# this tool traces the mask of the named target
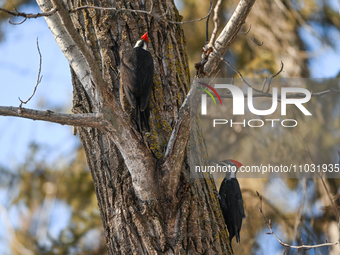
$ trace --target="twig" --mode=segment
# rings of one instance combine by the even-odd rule
[[[260,43],[258,42],[253,38],[252,38],[246,34],[244,35],[249,39],[255,44],[258,46],[262,46],[263,44],[263,42]]]
[[[50,11],[39,13],[34,14],[30,14],[22,12],[14,11],[10,11],[3,8],[0,8],[0,11],[2,11],[9,14],[13,16],[19,17],[23,17],[26,18],[22,21],[18,23],[14,23],[10,21],[10,19],[9,18],[9,23],[14,25],[18,25],[23,23],[24,22],[28,19],[35,18],[44,17],[53,15],[55,12],[56,14],[57,8],[55,7],[50,10]]]
[[[214,11],[214,19],[213,17],[214,24],[214,28],[212,32],[212,34],[210,40],[208,44],[208,48],[213,47],[214,43],[215,42],[218,30],[219,22],[219,10],[221,6],[222,2],[222,0],[218,0],[215,6]]]
[[[258,46],[262,46],[263,44],[263,42],[259,43],[253,38],[252,38],[247,34],[249,33],[251,29],[251,25],[250,25],[248,30],[245,32],[240,32],[238,33],[244,35],[252,41],[254,41],[252,42]]]
[[[265,79],[261,90],[259,90],[255,88],[245,80],[240,72],[228,61],[224,58],[216,51],[215,47],[213,47],[214,51],[217,55],[219,55],[221,61],[222,61],[232,68],[240,77],[242,81],[243,82],[249,87],[253,89],[255,91],[259,93],[260,94],[253,94],[253,97],[272,97],[272,93],[268,93],[270,89],[270,85],[273,79],[283,71],[284,65],[282,61],[281,62],[281,67],[279,71],[276,74],[272,75],[268,83],[266,92],[262,91],[264,90],[266,80]],[[336,94],[340,93],[340,90],[330,89],[326,90],[315,93],[311,93],[311,97],[317,97],[322,96],[326,94],[331,94],[335,93]],[[302,93],[298,93],[294,94],[286,95],[286,98],[304,98],[306,95]],[[234,96],[230,95],[220,95],[221,98],[231,98]],[[282,98],[280,97],[282,96],[278,95],[278,99]],[[244,96],[247,97],[247,95]]]
[[[269,95],[271,95],[268,91],[266,92],[261,91],[263,90],[259,90],[255,88],[251,85],[245,80],[240,72],[228,61],[224,58],[220,54],[216,49],[217,48],[213,47],[214,51],[217,55],[219,55],[221,61],[222,61],[228,65],[230,67],[239,75],[241,79],[247,86],[251,88],[255,91],[261,93]],[[271,77],[268,87],[268,90],[272,79],[282,72],[284,66],[281,60],[281,68],[276,74]]]
[[[302,219],[302,214],[306,199],[306,194],[307,188],[306,190],[307,182],[305,176],[302,181],[302,185],[303,191],[302,197],[299,209],[296,215],[295,216],[294,233],[294,239],[296,239],[298,234],[298,228],[299,226],[302,222],[301,217]]]
[[[293,245],[288,244],[282,241],[273,231],[270,218],[268,221],[264,214],[262,208],[262,196],[256,191],[258,198],[259,196],[260,202],[259,211],[261,214],[264,220],[270,231],[270,232],[266,234],[270,234],[274,236],[279,242],[282,246],[287,247],[294,249],[301,250],[299,249],[306,250],[322,247],[327,246],[339,245],[337,244],[340,242],[330,243],[325,243],[313,245],[307,245],[303,244],[299,246]]]
[[[141,13],[149,15],[153,17],[162,21],[167,22],[174,24],[184,24],[188,23],[197,22],[206,19],[210,14],[212,10],[211,5],[209,11],[207,15],[201,18],[193,20],[178,22],[169,20],[165,19],[167,20],[162,19],[168,12],[168,7],[166,13],[159,15],[152,14],[153,8],[153,4],[151,7],[150,11],[140,10],[127,9],[111,7],[105,7],[93,6],[86,5],[78,7],[77,7],[68,11],[71,13],[72,13],[76,12],[80,10],[88,9],[92,9],[108,11],[124,11],[137,13]]]
[[[209,15],[206,24],[206,43],[202,50],[201,61],[195,64],[194,66],[196,70],[196,77],[203,77],[207,75],[208,74],[204,71],[204,67],[208,60],[209,56],[212,51],[212,48],[215,41],[218,29],[219,16],[218,14],[222,1],[218,0],[215,6],[214,11],[214,15],[213,19],[214,23],[214,28],[210,39],[208,42],[208,20],[210,16],[210,13]],[[212,1],[210,7],[211,10],[212,5]]]
[[[269,206],[275,215],[279,217],[284,224],[284,226],[286,226],[293,231],[294,230],[294,226],[293,223],[289,222],[292,220],[290,218],[286,216],[267,199],[264,197],[262,197],[262,201],[268,206]],[[312,236],[312,238],[316,240],[316,237],[314,233],[306,226],[304,222],[299,222],[301,223],[301,227],[310,235]],[[245,188],[242,188],[242,194],[247,193],[250,195],[254,197],[256,197],[258,196],[256,192],[254,190]]]
[[[26,101],[22,101],[19,96],[20,103],[21,102],[19,106],[19,110],[20,108],[21,110],[23,102],[25,104],[27,104],[29,102],[34,95],[37,89],[37,88],[41,81],[43,76],[40,76],[41,72],[42,61],[42,57],[39,46],[38,41],[38,37],[37,40],[37,48],[39,55],[39,68],[38,72],[37,81],[34,89],[32,94]]]
[[[15,23],[17,22],[12,22],[9,18],[8,22],[13,25],[20,25],[24,23],[27,19],[27,17],[26,17],[20,22]]]
[[[209,24],[210,12],[209,14],[206,21],[206,43],[208,43],[209,39],[209,33],[208,32]],[[212,5],[212,1],[211,0],[209,9],[211,9]]]
[[[251,25],[250,23],[249,28],[246,32],[240,32],[238,33],[246,35],[250,32],[251,28]]]
[[[329,202],[331,202],[334,213],[334,215],[337,219],[338,218],[340,217],[337,209],[336,205],[335,205],[329,190],[327,186],[323,177],[321,175],[320,178],[323,185],[329,200],[331,201]]]
[[[263,91],[267,80],[267,77],[265,77],[262,85],[261,91]]]
[[[274,78],[278,75],[283,71],[284,65],[282,61],[281,62],[281,67],[280,69],[276,74],[272,75],[270,79],[269,80],[267,89],[266,93],[268,93],[270,89],[270,85],[273,79]]]

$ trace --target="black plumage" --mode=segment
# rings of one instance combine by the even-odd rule
[[[240,241],[240,232],[242,225],[242,220],[246,217],[243,204],[243,199],[238,180],[236,178],[236,173],[238,169],[242,164],[237,161],[233,160],[226,160],[221,162],[212,162],[222,166],[226,166],[235,167],[235,172],[231,174],[228,171],[225,177],[221,184],[219,192],[219,196],[220,204],[225,222],[227,226],[229,234],[230,246],[234,236],[236,236],[236,242],[239,243]]]
[[[136,121],[140,133],[142,133],[142,123],[144,122],[145,127],[148,132],[150,131],[148,120],[150,115],[149,110],[149,101],[153,84],[154,68],[153,58],[150,52],[145,49],[148,41],[147,34],[146,34],[138,41],[133,49],[123,52],[120,67],[120,72],[122,76],[122,86],[127,99],[130,105],[134,110],[134,118]]]

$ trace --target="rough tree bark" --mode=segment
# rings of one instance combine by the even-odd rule
[[[131,1],[124,0],[113,2],[108,0],[98,1],[86,0],[80,1],[36,0],[43,13],[57,7],[57,12],[45,18],[50,29],[71,66],[73,85],[73,110],[76,120],[67,116],[28,110],[23,108],[18,111],[14,108],[0,108],[0,114],[52,121],[76,126],[81,141],[85,149],[88,163],[93,179],[106,237],[108,254],[230,254],[228,235],[215,193],[216,189],[213,179],[209,176],[201,176],[197,179],[190,178],[189,167],[188,140],[190,127],[189,106],[186,99],[190,88],[190,81],[184,35],[179,22],[181,18],[172,0],[145,1],[141,0]],[[139,135],[129,117],[129,111],[124,112],[119,99],[120,78],[119,69],[121,52],[132,47],[144,32],[148,32],[150,38],[149,49],[154,59],[155,67],[154,85],[150,102],[151,114],[150,119],[151,133]],[[255,0],[241,0],[232,18],[214,44],[220,54],[224,54],[249,13]],[[204,152],[204,145],[199,128],[194,133],[195,138],[190,145]],[[213,70],[220,56],[211,54],[204,70],[208,73]],[[76,9],[86,5],[100,7],[114,7],[116,10],[88,8]],[[117,9],[145,10],[149,13],[117,10]]]

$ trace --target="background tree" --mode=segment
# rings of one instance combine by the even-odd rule
[[[284,64],[284,71],[279,75],[288,78],[309,78],[336,77],[340,69],[335,68],[332,74],[327,72],[333,66],[337,66],[337,56],[333,60],[332,55],[338,55],[339,47],[335,44],[339,39],[339,6],[332,1],[284,1],[257,1],[241,31],[246,32],[251,25],[248,37],[240,33],[237,37],[236,42],[232,44],[225,57],[246,77],[258,78],[269,77],[277,72],[281,60]],[[262,216],[258,213],[259,201],[255,191],[259,192],[268,198],[264,204],[267,215],[275,225],[276,232],[294,244],[301,244],[301,238],[306,243],[320,243],[325,240],[336,241],[339,235],[336,227],[338,220],[331,208],[332,201],[327,194],[324,185],[320,179],[252,179],[239,178],[247,215],[251,215],[252,221],[247,218],[244,222],[241,234],[243,246],[232,246],[236,254],[271,254],[279,250],[285,250],[285,254],[298,254],[296,250],[282,247],[278,244],[274,249],[275,238],[265,235],[268,229],[263,223]],[[266,134],[247,128],[226,133],[224,128],[219,131],[214,130],[214,136],[206,137],[209,156],[214,160],[221,160],[225,158],[213,158],[222,153],[227,156],[231,155],[246,165],[259,165],[270,158],[280,165],[284,162],[290,163],[295,160],[305,163],[338,162],[339,138],[336,131],[339,118],[339,95],[319,99],[307,105],[308,109],[317,112],[317,121],[306,122],[295,112],[290,115],[298,119],[300,128],[290,134],[268,130]],[[205,40],[205,32],[202,28],[202,24],[195,23],[188,27],[183,27],[187,40],[190,66],[200,58],[200,40]],[[209,4],[186,0],[181,13],[186,17],[193,19],[202,14]],[[338,195],[339,179],[324,179],[335,204],[339,203]],[[232,14],[234,1],[224,1],[219,20],[227,20]],[[315,250],[305,251],[306,254],[339,254],[339,246]],[[221,62],[220,77],[238,77],[232,69]],[[306,87],[314,91],[333,88],[335,84],[325,83],[312,87]],[[256,45],[249,37],[254,38],[259,43],[263,42],[263,46]],[[269,246],[263,244],[267,242],[273,246],[272,253]],[[220,137],[225,137],[225,143],[220,143]],[[204,133],[208,134],[208,127],[203,127]],[[291,150],[298,145],[299,150]],[[210,32],[214,24],[210,23]],[[219,116],[231,116],[226,113]],[[327,68],[322,67],[328,62]],[[231,103],[226,102],[231,109]],[[217,181],[218,188],[221,179]]]

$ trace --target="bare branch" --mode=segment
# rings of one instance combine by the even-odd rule
[[[39,68],[38,72],[37,81],[34,89],[32,94],[26,101],[22,101],[19,96],[20,103],[21,102],[19,106],[20,110],[22,108],[22,104],[27,104],[35,94],[36,91],[38,86],[40,83],[42,79],[42,76],[40,76],[41,72],[42,60],[42,55],[40,51],[38,40],[38,37],[37,40],[37,48],[39,55]]]
[[[323,185],[329,200],[330,200],[334,214],[335,217],[338,218],[340,217],[338,210],[332,198],[332,194],[331,196],[328,186],[325,182],[324,178],[321,176],[320,175],[320,179]]]
[[[281,62],[281,67],[280,69],[276,74],[272,75],[270,79],[269,80],[267,89],[266,93],[268,93],[270,89],[270,85],[273,79],[274,78],[280,74],[283,70],[284,65],[282,61]]]
[[[209,12],[209,14],[206,21],[206,43],[208,43],[209,39],[209,35],[208,31],[209,25],[209,20],[211,12],[210,14]],[[210,3],[210,7],[209,7],[211,10],[212,6],[212,0]]]
[[[262,46],[263,44],[263,42],[259,43],[253,38],[252,38],[247,34],[249,33],[251,29],[251,25],[250,25],[248,30],[245,32],[240,32],[238,33],[244,35],[248,38],[255,44],[258,46]]]
[[[152,14],[153,9],[153,5],[152,3],[150,11],[140,10],[126,9],[111,7],[103,7],[86,5],[82,6],[69,10],[70,14],[81,10],[88,9],[93,9],[105,11],[119,11],[126,12],[141,13],[146,14],[159,20],[170,23],[175,24],[183,24],[197,22],[206,19],[210,14],[212,10],[212,5],[211,3],[209,11],[207,15],[201,18],[193,20],[178,22],[169,20],[164,18],[168,12],[168,8],[165,14],[159,15]]]
[[[244,34],[247,38],[251,40],[252,42],[258,46],[262,46],[263,44],[263,42],[260,43],[256,41],[256,39],[250,37],[249,35],[245,34]]]
[[[252,38],[246,34],[244,34],[247,38],[251,40],[252,42],[258,46],[262,46],[263,44],[263,42],[260,43],[258,42],[253,38]]]
[[[305,250],[307,250],[321,247],[328,246],[338,245],[339,242],[331,243],[325,243],[313,245],[306,245],[302,243],[302,245],[298,246],[288,244],[282,241],[273,231],[271,222],[270,218],[268,221],[264,214],[262,208],[262,196],[256,191],[257,194],[260,200],[259,212],[260,212],[264,220],[270,231],[270,232],[266,234],[270,234],[274,236],[279,242],[282,246],[300,250],[300,249]]]
[[[19,12],[15,10],[16,11],[10,11],[3,8],[0,8],[0,11],[7,13],[13,16],[19,17],[23,17],[25,18],[22,22],[16,23],[14,23],[9,20],[9,23],[14,25],[18,25],[23,23],[24,22],[28,19],[35,18],[44,17],[54,15],[52,14],[56,13],[57,9],[58,8],[54,7],[49,11],[43,12],[42,13],[32,14],[28,14],[23,12]]]
[[[27,19],[26,17],[20,22],[15,23],[17,22],[12,22],[9,18],[8,22],[13,25],[20,25],[24,23]]]
[[[250,23],[248,30],[245,32],[238,32],[241,34],[246,35],[250,32],[251,28],[251,24]]]
[[[238,5],[233,14],[224,28],[214,43],[214,47],[219,54],[223,56],[233,41],[240,30],[251,10],[256,0],[240,0]],[[203,70],[210,75],[216,71],[221,60],[218,55],[214,53],[209,54],[209,58]]]
[[[181,22],[178,22],[167,20],[167,22],[175,24],[183,24],[197,22],[205,19],[209,17],[212,11],[212,0],[211,2],[208,14],[205,16],[201,18],[194,20],[185,21]]]
[[[221,54],[217,51],[215,47],[213,47],[215,53],[219,56],[220,60],[227,64],[230,67],[239,75],[242,81],[243,82],[249,87],[253,89],[255,91],[261,93],[265,93],[271,95],[271,94],[267,92],[269,91],[265,92],[264,92],[255,88],[251,85],[244,79],[242,75],[231,63],[221,56]],[[268,87],[268,91],[269,90],[269,86],[272,79],[280,73],[282,72],[283,68],[283,64],[281,61],[281,67],[280,71],[271,77]]]
[[[217,34],[219,23],[219,10],[221,6],[222,2],[222,0],[218,0],[215,6],[214,11],[214,17],[213,19],[214,23],[214,27],[208,46],[208,48],[213,47]]]
[[[74,114],[56,113],[50,110],[42,111],[24,108],[14,107],[8,107],[0,106],[0,115],[5,116],[21,117],[33,120],[39,120],[51,122],[56,123],[63,125],[79,126],[84,127],[90,127],[99,128],[105,126],[105,121],[102,114],[98,113],[78,114]]]
[[[196,77],[203,77],[207,75],[208,74],[204,71],[204,67],[208,60],[208,58],[211,52],[212,52],[212,48],[215,40],[218,28],[218,23],[219,19],[218,15],[219,9],[221,5],[222,0],[218,0],[218,1],[215,6],[214,11],[214,29],[212,33],[212,35],[209,42],[208,43],[208,17],[206,24],[206,45],[203,47],[202,52],[201,61],[195,64],[194,66],[196,70]],[[213,4],[210,4],[210,10],[212,5]]]

